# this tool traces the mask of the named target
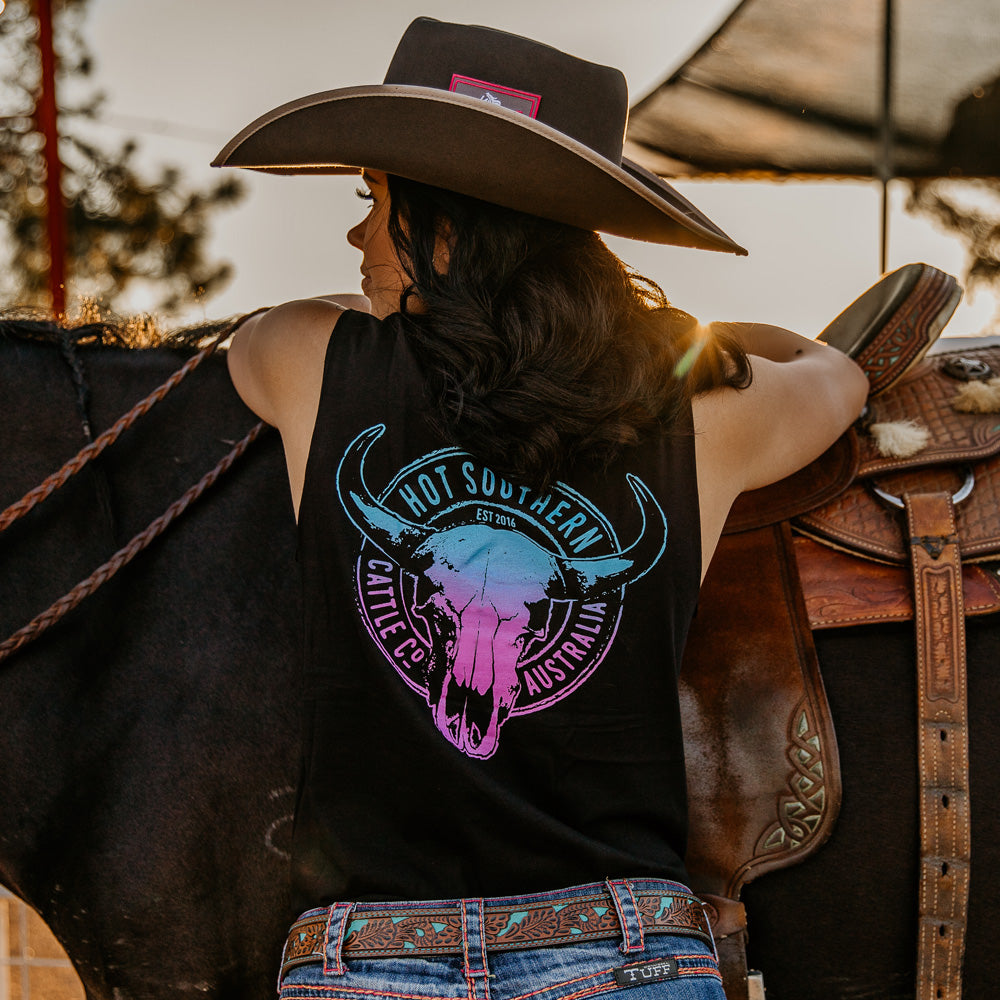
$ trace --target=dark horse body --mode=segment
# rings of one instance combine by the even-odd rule
[[[916,651],[912,623],[839,629],[814,634],[837,735],[843,782],[843,804],[831,840],[803,864],[767,875],[746,888],[751,963],[763,970],[768,1000],[899,1000],[914,997],[916,957],[919,837],[916,749]],[[996,996],[1000,975],[1000,953],[993,932],[1000,920],[1000,749],[1000,615],[967,619],[972,845],[971,885],[963,989],[966,1000],[984,1000]]]
[[[296,685],[298,611],[292,518],[278,438],[271,432],[161,539],[51,631],[0,666],[0,880],[38,910],[62,942],[92,998],[236,997],[257,1000],[271,995],[281,941],[287,925],[287,848],[299,738]],[[752,962],[764,970],[770,1000],[912,997],[916,922],[917,830],[912,636],[903,626],[839,631],[817,638],[838,734],[845,786],[841,818],[828,845],[803,865],[764,877],[747,889]],[[6,637],[85,576],[206,472],[255,421],[232,391],[221,359],[211,358],[86,470],[0,537],[0,638]],[[56,346],[0,336],[1,453],[0,508],[16,500],[86,443],[69,369]],[[1000,723],[990,707],[1000,703],[1000,620],[970,622],[974,872],[965,995],[987,998],[1000,973],[991,931],[1000,916],[1000,838],[992,821],[1000,790],[1000,771],[990,766],[1000,748]],[[91,393],[89,418],[97,434],[182,364],[183,351],[83,348],[78,352]]]
[[[297,637],[293,521],[277,434],[269,433],[161,538],[66,619],[0,666],[0,881],[37,909],[59,938],[92,997],[267,997],[273,988],[277,951],[287,926],[287,847],[299,731],[294,684]],[[3,639],[85,577],[203,475],[256,421],[231,390],[222,357],[209,359],[90,466],[0,537],[0,629]],[[17,500],[86,443],[69,369],[55,346],[0,338],[0,454],[3,458],[0,507]],[[89,418],[97,434],[179,367],[186,355],[175,350],[79,349],[90,394]]]

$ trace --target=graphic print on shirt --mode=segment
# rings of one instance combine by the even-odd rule
[[[667,525],[663,511],[642,480],[626,475],[643,520],[637,540],[623,550],[609,521],[589,500],[560,482],[544,494],[508,482],[467,453],[453,448],[432,452],[404,467],[377,495],[365,481],[365,456],[386,428],[381,424],[365,429],[347,448],[337,470],[337,490],[342,506],[363,537],[355,581],[358,607],[370,636],[402,679],[427,700],[435,726],[449,742],[471,758],[490,758],[497,750],[502,726],[512,718],[545,709],[570,694],[598,668],[615,639],[627,586],[654,567],[666,547]]]

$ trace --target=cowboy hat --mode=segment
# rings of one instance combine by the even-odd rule
[[[211,165],[243,167],[273,173],[349,173],[371,167],[581,228],[654,242],[747,254],[745,250],[667,183],[621,155],[628,110],[627,85],[619,70],[582,60],[531,39],[489,28],[418,18],[408,27],[398,45],[383,84],[326,91],[287,103],[258,118],[227,143]]]

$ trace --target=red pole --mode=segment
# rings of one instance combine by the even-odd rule
[[[52,36],[52,0],[36,0],[35,5],[39,28],[39,45],[42,65],[41,90],[36,106],[36,122],[45,139],[47,223],[50,261],[49,280],[53,312],[57,319],[65,313],[66,218],[61,189],[61,164],[58,153],[58,126],[55,93],[55,59]]]

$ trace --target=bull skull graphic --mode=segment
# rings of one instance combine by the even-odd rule
[[[363,474],[365,455],[386,428],[377,424],[361,433],[347,448],[337,471],[337,489],[343,507],[359,531],[415,580],[417,601],[412,609],[426,621],[432,644],[426,674],[426,694],[436,728],[456,747],[471,758],[488,758],[496,752],[501,728],[516,703],[521,685],[518,667],[533,642],[546,638],[553,601],[592,601],[622,589],[648,572],[663,554],[668,526],[661,508],[644,483],[632,474],[625,476],[641,509],[642,525],[637,539],[622,552],[590,558],[570,557],[553,553],[517,530],[476,523],[438,527],[413,522],[392,511],[367,488]]]

